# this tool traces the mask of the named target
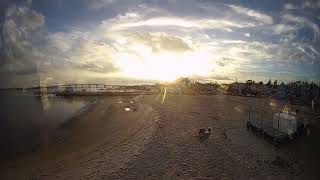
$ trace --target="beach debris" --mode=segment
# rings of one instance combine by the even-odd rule
[[[199,135],[200,136],[204,134],[205,132],[205,128],[201,128],[198,133]]]
[[[245,112],[245,107],[244,109],[243,105],[238,105],[234,107],[235,110],[241,113]]]
[[[130,103],[133,104],[135,102],[131,100]]]
[[[119,104],[123,103],[121,102],[123,101],[118,101]]]
[[[135,111],[137,110],[137,107],[133,107],[132,110]]]
[[[222,134],[227,140],[231,141],[231,139],[229,139],[227,133],[226,134],[226,129],[223,129]]]
[[[209,126],[208,129],[204,128],[199,129],[199,132],[198,132],[200,140],[203,140],[208,139],[211,133],[211,129]]]
[[[131,110],[128,106],[127,108],[126,106],[125,111],[130,111]]]
[[[211,133],[211,127],[207,127],[209,128],[205,131],[205,134],[209,136]]]

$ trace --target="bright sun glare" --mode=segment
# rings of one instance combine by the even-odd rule
[[[131,53],[119,53],[116,58],[117,58],[120,67],[123,71],[126,76],[131,77],[142,79],[148,79],[164,81],[172,81],[180,77],[193,76],[191,75],[208,76],[212,72],[214,63],[210,62],[209,56],[206,51],[196,51],[184,53],[176,53],[164,51],[160,52],[153,52],[151,48],[143,45],[135,45],[134,48],[134,55]]]

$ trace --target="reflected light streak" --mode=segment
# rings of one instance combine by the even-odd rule
[[[162,100],[162,103],[164,103],[166,95],[166,90],[165,88],[164,93]]]

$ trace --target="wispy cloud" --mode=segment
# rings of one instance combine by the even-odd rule
[[[272,31],[276,34],[288,33],[289,32],[295,31],[300,28],[299,27],[298,25],[282,24],[277,24],[275,25],[270,27]]]
[[[222,19],[197,18],[190,17],[188,18],[174,17],[175,16],[170,17],[162,16],[163,17],[148,18],[144,17],[136,13],[126,13],[128,14],[118,16],[117,18],[112,19],[105,22],[108,26],[111,25],[109,29],[114,31],[140,27],[169,27],[171,26],[183,28],[206,29],[222,29],[224,30],[230,28],[237,28],[252,27],[256,25],[251,22],[239,22]]]
[[[251,17],[264,24],[272,24],[273,22],[273,18],[270,16],[266,14],[259,12],[258,11],[247,8],[241,6],[233,5],[229,5],[230,8],[236,12],[240,14],[245,15]]]
[[[285,21],[295,23],[299,25],[304,26],[311,28],[314,32],[314,39],[315,41],[318,40],[320,31],[319,26],[315,23],[313,22],[309,19],[305,17],[290,15],[292,14],[284,14],[282,17]]]
[[[291,3],[287,3],[284,5],[284,9],[288,10],[299,9],[299,7]]]

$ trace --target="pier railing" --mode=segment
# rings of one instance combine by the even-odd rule
[[[99,95],[125,95],[146,94],[156,94],[161,92],[161,91],[160,87],[152,85],[130,86],[111,85],[99,84],[65,84],[67,85],[63,85],[44,87],[38,87],[40,88],[35,91],[35,94],[40,94],[38,95],[47,94],[52,94],[60,96],[78,96]]]

